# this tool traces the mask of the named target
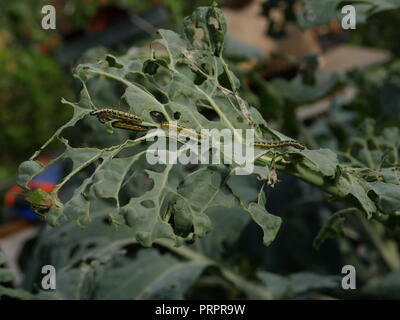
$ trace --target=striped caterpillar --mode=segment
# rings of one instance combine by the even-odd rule
[[[181,132],[187,135],[187,136],[191,136],[200,139],[204,138],[201,134],[196,132],[196,131],[172,124],[167,121],[166,120],[164,115],[160,112],[156,111],[149,112],[155,121],[159,123],[160,128],[170,130],[177,131],[175,132],[181,133]]]
[[[127,130],[138,131],[145,131],[149,130],[149,128],[145,126],[139,125],[133,123],[122,121],[115,121],[111,124],[114,128],[129,129]]]
[[[286,147],[293,147],[300,150],[304,150],[306,148],[305,147],[302,143],[292,140],[282,140],[284,141],[272,142],[255,142],[253,145],[260,148],[267,149],[276,149]]]
[[[139,117],[129,113],[112,109],[106,108],[104,109],[100,109],[92,111],[89,115],[97,116],[98,120],[103,124],[111,121],[113,122],[111,124],[114,128],[118,128],[130,130],[135,131],[147,131],[149,127],[139,125],[143,120]],[[118,120],[114,122],[113,120]]]
[[[179,133],[182,133],[188,136],[190,136],[194,137],[198,139],[202,139],[204,137],[201,134],[191,129],[189,129],[166,122],[161,122],[160,125],[161,128],[175,131]]]
[[[135,115],[125,112],[108,108],[103,108],[105,109],[98,109],[91,112],[90,115],[95,116],[97,116],[98,120],[103,123],[105,123],[114,119],[116,120],[120,120],[124,122],[135,123],[140,123],[144,120],[139,117]]]

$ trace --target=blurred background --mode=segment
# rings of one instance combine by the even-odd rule
[[[319,17],[310,12],[300,20],[297,13],[302,1],[288,0],[227,0],[218,2],[226,16],[228,27],[225,54],[230,66],[241,80],[241,95],[258,109],[271,126],[287,135],[305,142],[310,147],[325,147],[340,152],[346,149],[349,139],[366,118],[373,118],[379,128],[399,125],[400,119],[400,10],[394,5],[369,14],[358,24],[356,30],[343,30],[339,19],[330,16],[317,23]],[[8,265],[13,272],[13,283],[31,290],[35,271],[31,270],[30,253],[42,231],[43,222],[35,216],[24,199],[22,190],[14,184],[19,163],[30,157],[71,116],[70,110],[60,103],[62,97],[76,102],[81,85],[72,75],[72,70],[77,64],[101,58],[106,52],[118,56],[126,53],[135,54],[132,48],[147,48],[159,28],[182,31],[181,20],[198,6],[211,5],[211,0],[49,0],[45,1],[7,0],[0,2],[0,199],[0,249],[5,252]],[[289,177],[283,177],[281,183],[273,190],[268,191],[269,212],[281,212],[286,220],[276,241],[268,249],[262,246],[258,229],[251,223],[246,225],[240,238],[231,249],[232,266],[251,276],[254,264],[266,270],[283,275],[301,272],[313,272],[325,275],[338,274],[341,266],[349,262],[359,267],[359,279],[366,287],[365,291],[353,295],[332,293],[331,297],[348,298],[368,297],[379,298],[400,298],[400,276],[389,273],[398,269],[397,234],[381,230],[376,231],[382,238],[378,244],[369,231],[376,226],[366,226],[364,220],[350,221],[345,238],[328,240],[319,250],[313,248],[312,242],[325,220],[335,209],[333,204],[326,203],[323,193]],[[60,179],[63,169],[61,165],[50,169],[35,179],[33,187],[49,191]],[[51,3],[57,11],[57,30],[43,30],[40,25],[43,15],[40,8]],[[328,280],[316,278],[311,292],[299,290],[299,297],[323,296],[333,285]],[[241,298],[241,294],[222,283],[215,292],[215,298]],[[391,275],[398,287],[382,288],[378,285],[369,283],[370,278],[380,278]],[[188,297],[205,297],[199,283],[199,290],[194,289],[188,293]],[[58,150],[54,146],[40,161],[47,162]],[[379,250],[379,246],[388,247],[389,258]],[[308,22],[316,25],[306,29],[302,28]]]

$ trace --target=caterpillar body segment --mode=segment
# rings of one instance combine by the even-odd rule
[[[148,127],[132,123],[123,121],[115,121],[110,125],[115,128],[125,129],[135,131],[148,131],[149,129]]]
[[[299,150],[303,150],[306,148],[305,147],[302,143],[292,140],[283,140],[285,141],[269,142],[256,142],[253,144],[256,148],[257,147],[265,149],[277,149],[287,147],[291,147],[295,148]]]
[[[126,122],[138,123],[139,125],[143,120],[143,119],[137,116],[130,113],[117,110],[109,108],[104,108],[102,109],[98,109],[91,112],[90,111],[90,115],[95,116],[99,119],[100,122],[104,123],[113,120],[111,119],[120,120]]]
[[[186,128],[173,124],[166,122],[161,122],[160,125],[161,128],[164,129],[175,131],[178,133],[182,133],[188,136],[190,136],[200,139],[204,138],[204,136],[194,130]]]
[[[105,116],[102,116],[98,115],[97,117],[100,122],[104,124],[112,120],[113,119]]]

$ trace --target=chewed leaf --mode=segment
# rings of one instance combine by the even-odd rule
[[[196,34],[194,28],[201,28],[203,32],[203,36],[200,40],[205,46],[209,50],[216,56],[219,57],[222,53],[224,45],[224,36],[227,29],[226,22],[225,18],[222,13],[218,8],[214,7],[201,7],[196,9],[190,17],[185,18],[184,23],[185,27],[185,33],[190,42],[194,43]]]
[[[370,165],[369,170],[357,171],[353,167],[341,165],[335,153],[327,149],[303,150],[302,144],[283,144],[273,150],[256,149],[250,161],[256,162],[254,174],[243,182],[233,175],[243,171],[244,163],[234,157],[222,164],[196,164],[184,165],[166,161],[153,162],[147,157],[157,158],[156,154],[171,155],[175,159],[187,155],[187,149],[180,148],[184,142],[176,133],[190,132],[199,140],[203,129],[208,129],[213,140],[226,144],[225,133],[229,132],[235,145],[248,147],[247,130],[251,129],[257,142],[271,138],[275,141],[292,140],[284,134],[270,128],[259,112],[239,96],[239,81],[223,58],[224,38],[226,30],[226,22],[220,9],[214,6],[199,8],[184,20],[184,36],[168,30],[160,30],[157,50],[142,50],[119,57],[108,55],[99,63],[79,65],[74,74],[83,83],[79,103],[61,101],[73,108],[74,113],[70,121],[60,128],[28,161],[21,164],[17,181],[25,189],[32,180],[56,161],[61,160],[73,165],[49,195],[34,200],[37,206],[46,206],[45,199],[52,200],[45,217],[50,224],[55,225],[63,218],[85,228],[92,220],[98,203],[107,202],[111,207],[109,213],[118,225],[126,223],[137,241],[146,246],[161,238],[167,238],[180,245],[183,241],[205,236],[213,227],[209,215],[216,208],[236,209],[247,213],[264,231],[264,244],[271,243],[279,229],[282,220],[266,211],[267,202],[260,180],[268,180],[269,186],[278,183],[279,171],[283,171],[316,185],[343,200],[354,202],[370,216],[379,210],[388,214],[396,214],[400,208],[396,198],[398,174],[387,171],[388,166],[396,168],[399,131],[386,129],[382,138],[374,137],[373,122],[367,122],[364,128],[370,141],[353,140],[361,150],[359,162]],[[55,159],[44,165],[33,160],[55,139],[63,143],[65,150]],[[63,130],[74,126],[82,121],[84,134],[77,133],[82,139],[73,146],[62,136]],[[300,100],[318,97],[337,84],[333,77],[323,90],[305,92],[293,82]],[[200,153],[206,157],[215,151],[213,146]],[[75,185],[73,192],[66,192],[64,186]],[[91,112],[98,109],[111,109],[107,113]],[[225,156],[225,144],[217,153]],[[127,115],[115,120],[115,113]],[[374,150],[369,150],[369,145],[380,145]],[[140,127],[130,119],[139,119]],[[263,133],[269,133],[270,138],[264,137]],[[301,146],[294,151],[293,145]]]
[[[113,158],[102,167],[96,174],[93,180],[93,184],[89,187],[88,195],[91,199],[102,198],[111,198],[115,200],[119,205],[119,192],[122,186],[123,182],[135,161],[137,161],[141,154],[136,155],[138,156],[123,158]]]
[[[234,92],[239,86],[238,80],[227,67],[221,56],[226,25],[222,14],[217,7],[200,8],[187,20],[186,39],[169,30],[159,30],[160,38],[157,42],[163,45],[168,57],[157,57],[157,53],[132,58],[106,56],[104,61],[94,64],[86,64],[76,68],[77,77],[83,82],[83,88],[79,104],[68,103],[75,108],[74,121],[86,115],[91,108],[98,108],[90,97],[89,88],[85,83],[89,80],[100,76],[110,82],[117,83],[125,88],[121,99],[125,102],[123,111],[132,113],[155,127],[159,127],[159,121],[153,117],[156,112],[166,121],[176,121],[178,126],[187,127],[197,131],[204,129],[249,129],[250,117],[255,116],[258,122],[266,125],[256,110],[249,111],[247,103]],[[213,181],[218,174],[205,168],[201,170],[196,169],[193,173],[180,175],[173,165],[168,165],[159,171],[155,171],[142,161],[146,148],[139,148],[140,141],[131,141],[106,149],[71,147],[67,141],[58,136],[61,131],[56,135],[67,148],[59,158],[72,160],[72,170],[56,188],[53,195],[57,196],[63,185],[75,176],[87,172],[90,165],[95,170],[76,188],[72,196],[58,208],[48,213],[54,223],[62,217],[84,226],[91,221],[91,203],[102,198],[114,199],[116,213],[124,216],[134,235],[142,244],[149,245],[158,238],[169,238],[178,242],[182,237],[203,236],[212,228],[207,212],[209,208],[220,206],[232,207],[239,204],[237,198],[219,177],[219,182]],[[151,185],[146,190],[129,183],[129,176],[133,172],[146,172]],[[200,42],[189,34],[193,24],[205,32],[204,38]],[[121,190],[129,187],[136,195],[129,195],[129,202],[120,207],[121,197],[126,197]],[[28,181],[33,175],[28,170],[23,181]],[[203,114],[204,109],[212,111],[213,116]],[[130,156],[119,156],[120,152],[129,152]],[[239,142],[242,137],[237,134],[236,138]],[[188,104],[188,99],[193,102]]]
[[[165,170],[161,173],[148,170],[146,172],[153,183],[153,187],[142,195],[138,197],[131,198],[128,204],[121,208],[121,214],[125,216],[128,224],[132,229],[134,234],[143,245],[150,246],[155,239],[160,238],[169,238],[177,241],[177,238],[172,227],[165,218],[168,211],[168,196],[172,193],[176,193],[177,181],[172,170],[172,166],[167,166]]]

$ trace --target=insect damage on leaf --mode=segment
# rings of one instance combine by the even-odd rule
[[[214,207],[230,207],[235,204],[250,215],[264,232],[265,245],[274,240],[281,221],[266,211],[265,205],[248,203],[231,187],[226,186],[229,176],[241,168],[241,164],[234,161],[224,165],[199,165],[187,166],[163,163],[150,164],[145,157],[150,143],[145,139],[152,127],[184,133],[189,133],[199,138],[202,129],[229,130],[234,133],[235,140],[246,145],[237,130],[253,129],[255,141],[262,141],[267,130],[276,142],[254,142],[256,155],[253,160],[269,169],[265,174],[270,186],[278,183],[276,171],[284,171],[324,189],[342,199],[354,197],[370,216],[377,210],[390,214],[400,211],[394,192],[384,185],[389,174],[379,173],[383,180],[375,183],[365,184],[361,173],[341,165],[335,153],[327,149],[309,150],[302,144],[270,128],[257,110],[249,105],[239,94],[240,82],[223,58],[224,39],[226,23],[221,11],[216,6],[199,8],[190,16],[184,19],[184,36],[169,30],[159,29],[160,38],[154,42],[162,46],[163,50],[119,57],[107,56],[105,60],[98,63],[81,65],[76,68],[76,75],[83,82],[79,103],[63,102],[75,108],[73,118],[48,141],[56,139],[64,143],[66,149],[60,158],[72,161],[71,170],[55,188],[50,197],[42,197],[36,205],[49,206],[44,199],[48,198],[57,203],[57,209],[49,212],[54,221],[64,218],[83,227],[90,222],[94,206],[112,202],[112,212],[131,228],[133,236],[142,244],[149,246],[158,239],[167,238],[181,244],[190,233],[190,238],[202,237],[213,228],[207,213]],[[103,132],[86,133],[102,147],[73,147],[60,135],[64,129],[75,125],[90,114],[109,127],[145,132],[146,136],[131,140],[122,132],[105,137]],[[92,82],[115,94],[112,87],[118,84],[124,93],[119,98],[125,111],[121,111],[110,108],[99,108],[96,104],[111,105],[109,101],[103,101],[98,89],[94,91]],[[46,169],[31,161],[21,165],[19,181],[24,186],[36,175]],[[58,199],[62,189],[70,181],[76,181],[79,185],[69,197],[62,202]],[[293,148],[276,158],[267,151],[287,147]],[[384,165],[394,157],[392,152],[381,161]],[[199,105],[214,115],[209,117],[198,109]],[[200,39],[197,34],[198,28],[202,30]],[[33,156],[38,156],[47,144]],[[85,85],[90,78],[91,86]]]
[[[91,112],[90,115],[97,117],[100,122],[104,124],[110,122],[112,127],[117,128],[125,129],[135,131],[146,131],[150,129],[145,126],[139,124],[144,120],[139,117],[134,115],[126,112],[120,111],[113,109],[108,108],[104,109],[98,109]]]

